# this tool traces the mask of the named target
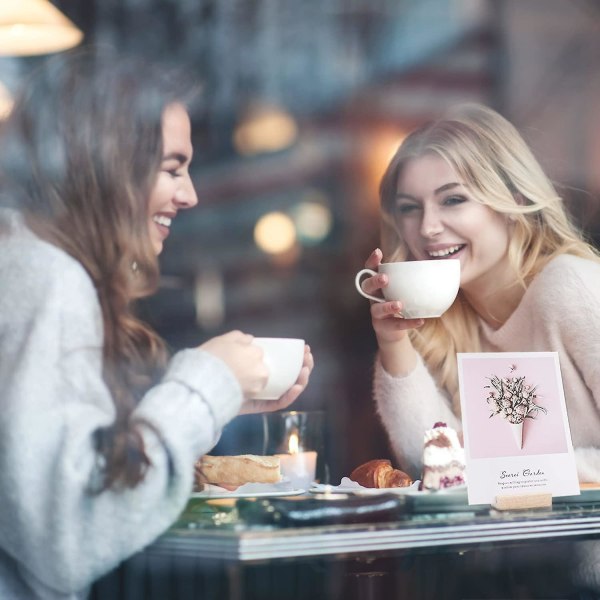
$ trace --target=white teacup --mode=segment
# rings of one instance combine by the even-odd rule
[[[360,294],[369,299],[377,302],[396,301],[402,302],[403,307],[401,313],[404,318],[432,318],[441,316],[453,303],[459,290],[460,280],[460,261],[456,259],[445,259],[441,260],[408,261],[379,264],[379,273],[385,273],[388,277],[388,285],[382,289],[384,298],[374,296],[364,292],[361,286],[361,279],[366,275],[375,276],[378,272],[365,268],[358,272],[355,278],[355,285]]]
[[[254,399],[273,400],[278,399],[288,390],[292,387],[298,378],[303,364],[305,341],[301,339],[289,338],[265,338],[255,337],[253,343],[262,348],[264,353],[264,361],[269,371],[269,377],[265,388]]]

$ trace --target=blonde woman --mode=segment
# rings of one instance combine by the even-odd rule
[[[414,476],[420,475],[423,431],[441,420],[460,430],[456,353],[461,352],[494,351],[558,351],[580,481],[600,481],[600,257],[568,218],[564,204],[517,130],[497,112],[477,104],[459,106],[441,119],[421,127],[406,138],[391,161],[380,185],[383,252],[377,248],[365,263],[374,270],[383,261],[419,260],[453,258],[461,261],[461,281],[459,295],[451,308],[440,319],[414,320],[396,318],[402,307],[400,302],[373,303],[370,310],[379,348],[374,381],[375,402],[398,462]],[[387,275],[380,274],[363,281],[363,289],[376,294],[387,284]]]

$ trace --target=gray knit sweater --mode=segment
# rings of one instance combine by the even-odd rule
[[[516,310],[499,330],[494,330],[481,321],[480,326],[482,350],[493,352],[514,352],[557,351],[559,357],[569,421],[580,481],[600,481],[600,263],[568,255],[562,255],[552,260],[532,282]],[[374,393],[378,411],[387,432],[398,463],[416,477],[420,475],[424,431],[438,421],[443,421],[460,430],[461,426],[457,408],[452,407],[447,395],[438,389],[433,378],[420,358],[414,371],[405,377],[391,377],[382,367],[378,359],[375,368]]]
[[[32,235],[14,211],[0,210],[0,598],[59,600],[86,598],[91,582],[158,537],[180,514],[192,489],[194,460],[211,448],[225,423],[238,413],[243,398],[239,384],[225,364],[210,354],[193,348],[175,354],[161,383],[149,390],[132,415],[153,425],[140,426],[151,465],[143,482],[134,489],[110,490],[94,496],[87,490],[99,477],[98,457],[93,446],[93,432],[111,423],[115,416],[113,401],[101,375],[103,330],[101,311],[93,284],[80,264],[64,252]]]

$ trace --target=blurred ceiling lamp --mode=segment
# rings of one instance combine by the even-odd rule
[[[65,50],[75,46],[81,42],[83,34],[72,22],[47,0],[0,0],[0,55],[7,56],[27,56],[51,53]]]
[[[236,150],[241,154],[246,156],[279,151],[292,145],[298,134],[298,129],[295,121],[289,113],[274,105],[258,105],[249,109],[245,116],[235,129],[233,139]]]
[[[12,109],[13,105],[13,100],[10,93],[6,87],[0,82],[0,121],[8,117]]]
[[[291,218],[285,214],[280,212],[272,212],[262,216],[255,225],[254,234],[254,239],[257,246],[266,253],[271,254],[282,254],[292,249],[296,242],[296,232],[294,224]]]

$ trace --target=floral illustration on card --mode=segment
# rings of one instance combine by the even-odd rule
[[[546,415],[548,410],[536,403],[537,399],[537,387],[528,383],[525,376],[515,375],[518,366],[513,363],[510,367],[511,376],[499,377],[495,374],[488,378],[491,384],[483,387],[490,390],[486,399],[491,408],[490,418],[499,415],[510,424],[517,446],[522,449],[523,425],[526,419],[534,419],[540,411]]]

